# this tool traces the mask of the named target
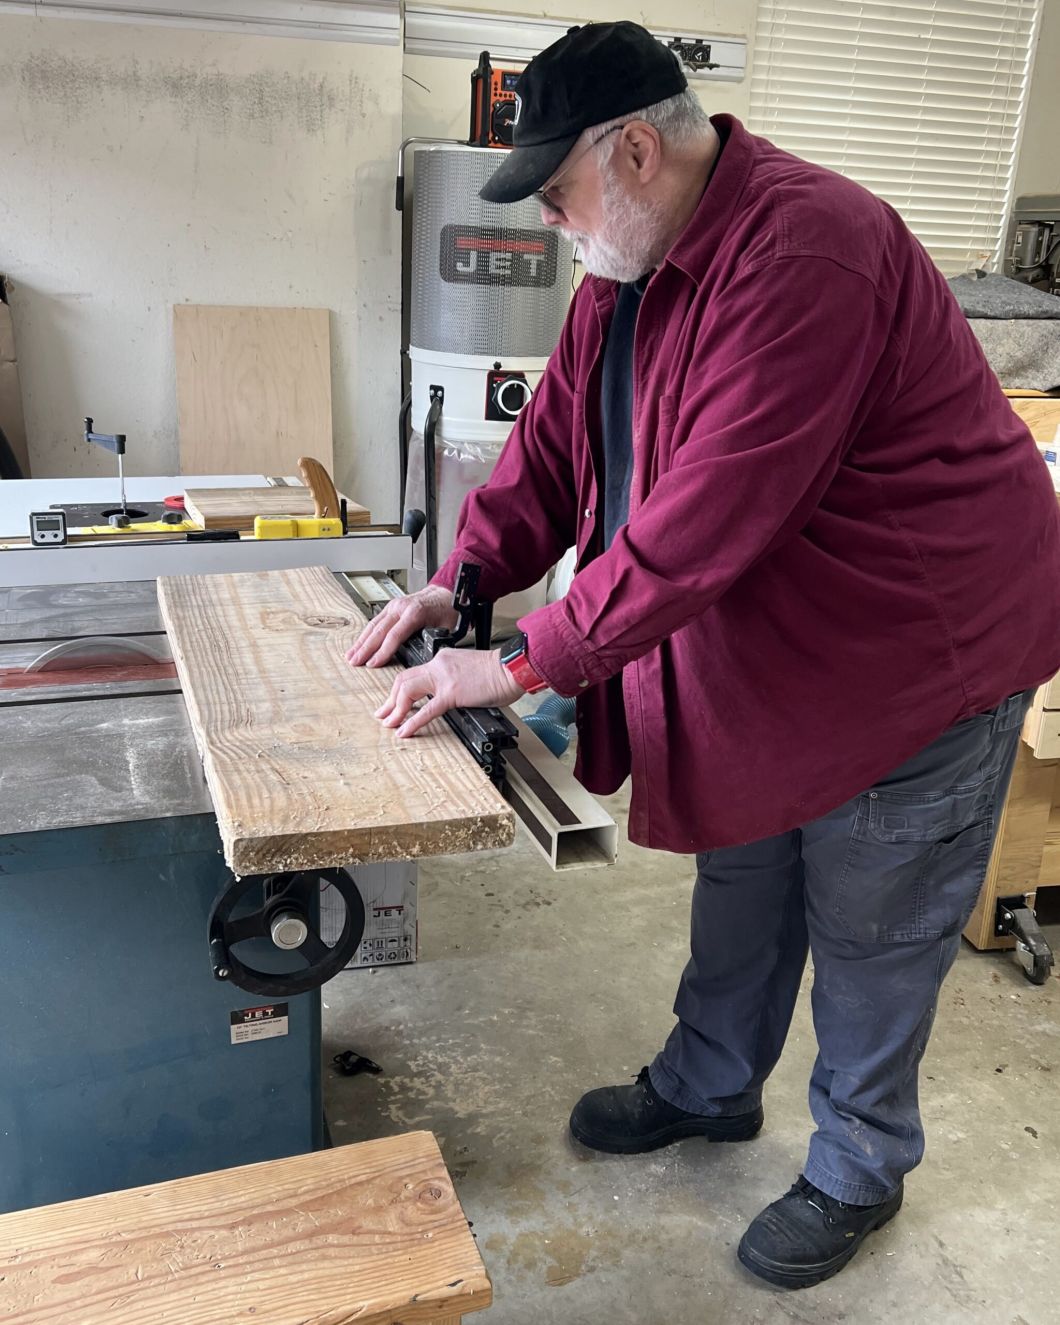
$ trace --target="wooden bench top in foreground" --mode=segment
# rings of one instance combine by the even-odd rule
[[[228,865],[238,876],[412,858],[511,845],[515,816],[443,718],[412,739],[402,740],[373,716],[387,696],[399,667],[350,669],[344,656],[366,621],[329,570],[315,569],[165,578],[158,580],[159,600],[211,794]]]
[[[419,1132],[0,1216],[0,1320],[26,1325],[234,1325],[457,1325],[463,1315],[490,1306],[491,1286],[433,1135]]]

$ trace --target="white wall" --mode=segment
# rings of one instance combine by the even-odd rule
[[[80,441],[83,414],[93,414],[100,430],[127,432],[129,473],[177,473],[178,461],[171,309],[175,302],[317,306],[331,308],[336,477],[340,486],[384,520],[396,518],[400,228],[393,207],[393,161],[400,138],[401,48],[107,23],[2,16],[0,36],[0,270],[12,277],[18,353],[34,476],[112,473],[114,459]]]
[[[1030,194],[1060,194],[1060,0],[1044,0],[1038,47],[1030,85],[1023,137],[1016,176],[1015,195]]]

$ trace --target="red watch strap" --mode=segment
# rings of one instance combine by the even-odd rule
[[[534,693],[543,689],[547,688],[547,684],[534,670],[525,652],[522,652],[512,659],[503,663],[514,679],[528,693]]]

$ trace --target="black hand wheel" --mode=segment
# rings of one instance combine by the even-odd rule
[[[362,939],[365,925],[365,912],[361,895],[352,878],[342,869],[327,869],[246,877],[233,880],[215,900],[209,917],[208,940],[211,963],[215,979],[227,981],[249,992],[272,998],[283,998],[319,988],[346,966]],[[307,965],[305,970],[283,973],[261,971],[245,964],[231,949],[249,939],[269,939],[281,950],[297,952]],[[335,946],[327,947],[313,922],[313,900],[324,882],[332,884],[344,900],[346,911],[343,929]],[[259,909],[233,919],[233,912],[255,887],[263,891],[263,903]]]

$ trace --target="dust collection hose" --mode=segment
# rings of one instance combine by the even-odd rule
[[[400,502],[399,508],[403,513],[405,508],[409,455],[409,438],[408,423],[411,412],[412,393],[410,389],[402,400],[399,412],[398,434],[399,448]]]
[[[432,384],[429,389],[431,402],[424,427],[424,482],[426,525],[426,570],[428,583],[438,570],[437,538],[436,432],[444,401],[444,388]]]
[[[524,724],[532,730],[553,754],[558,757],[565,753],[569,745],[570,735],[569,729],[575,720],[575,699],[553,694],[542,702],[535,712],[523,718]]]

